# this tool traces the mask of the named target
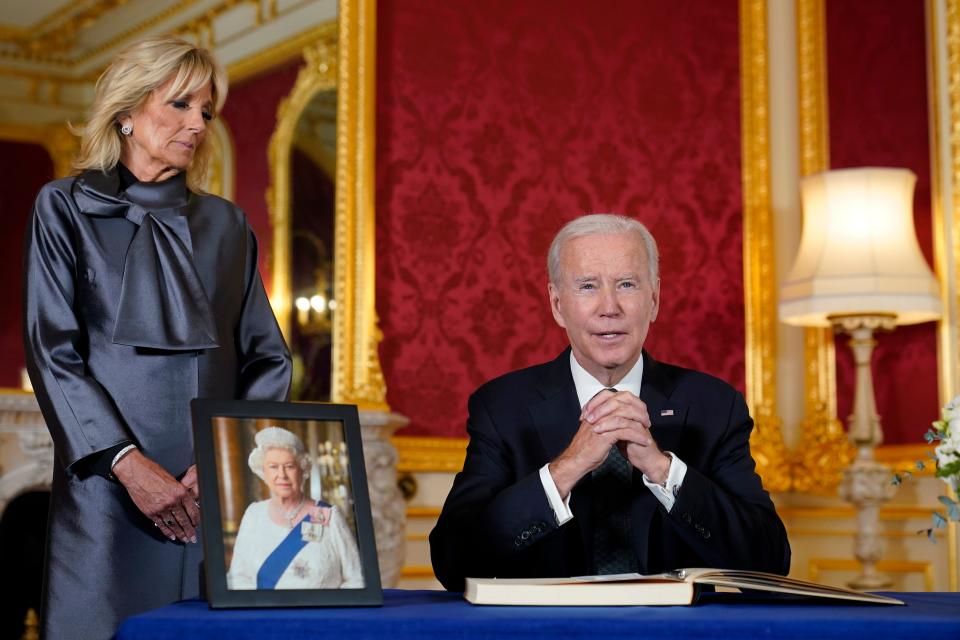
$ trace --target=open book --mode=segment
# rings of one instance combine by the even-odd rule
[[[695,602],[699,585],[709,585],[821,598],[845,600],[879,604],[905,604],[895,598],[813,583],[762,572],[738,570],[691,568],[653,575],[625,574],[560,578],[504,579],[490,578],[467,578],[464,598],[474,604],[498,605],[589,606],[663,605],[687,605]]]

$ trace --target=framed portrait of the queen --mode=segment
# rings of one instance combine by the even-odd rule
[[[298,606],[376,606],[383,603],[369,502],[357,410],[354,405],[197,400],[191,404],[200,484],[201,519],[204,550],[204,583],[206,596],[212,608]]]

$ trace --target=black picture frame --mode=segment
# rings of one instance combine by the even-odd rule
[[[191,404],[199,481],[204,567],[205,594],[211,608],[314,607],[337,606],[381,606],[383,601],[366,477],[357,406],[321,403],[194,399]],[[235,481],[239,473],[248,473],[255,478],[247,463],[252,435],[261,426],[268,423],[290,429],[314,429],[318,424],[336,436],[336,423],[343,425],[339,449],[334,448],[339,460],[346,460],[347,471],[340,471],[339,495],[349,492],[350,513],[341,508],[354,533],[363,579],[361,588],[228,588],[228,553],[232,557],[233,541],[240,523],[234,509],[233,518],[225,523],[222,484],[230,486],[231,506],[237,503]],[[245,507],[250,508],[256,500],[251,500]],[[333,466],[320,464],[324,468]]]

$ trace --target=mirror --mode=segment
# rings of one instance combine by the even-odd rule
[[[270,143],[271,190],[268,197],[273,228],[271,263],[271,302],[283,332],[303,370],[296,372],[298,398],[356,404],[363,409],[388,410],[377,350],[379,340],[374,303],[374,144],[375,30],[376,4],[374,0],[339,0],[339,16],[304,53],[305,62],[291,92],[278,109],[277,126]]]
[[[320,39],[304,51],[304,63],[291,93],[279,106],[276,127],[269,146],[271,185],[268,197],[273,233],[271,302],[294,359],[294,381],[291,395],[294,400],[330,401],[332,351],[333,273],[336,185],[337,53],[337,25],[331,22]]]
[[[333,256],[335,197],[337,92],[332,89],[316,92],[304,108],[297,121],[289,154],[290,172],[291,282],[294,311],[289,334],[290,346],[294,361],[293,400],[330,401],[332,350],[332,317],[336,310],[336,301],[333,294],[334,270]]]

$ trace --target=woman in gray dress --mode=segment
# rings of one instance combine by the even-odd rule
[[[284,400],[289,394],[291,361],[258,275],[256,240],[241,210],[229,202],[199,190],[209,152],[205,129],[221,108],[227,92],[225,73],[209,52],[170,36],[139,42],[118,55],[99,79],[89,119],[80,132],[79,175],[49,183],[39,193],[27,231],[25,268],[24,335],[30,377],[55,446],[56,459],[52,490],[42,620],[44,635],[50,638],[109,638],[125,616],[198,594],[198,566],[202,554],[197,539],[199,518],[189,402],[194,397]]]

